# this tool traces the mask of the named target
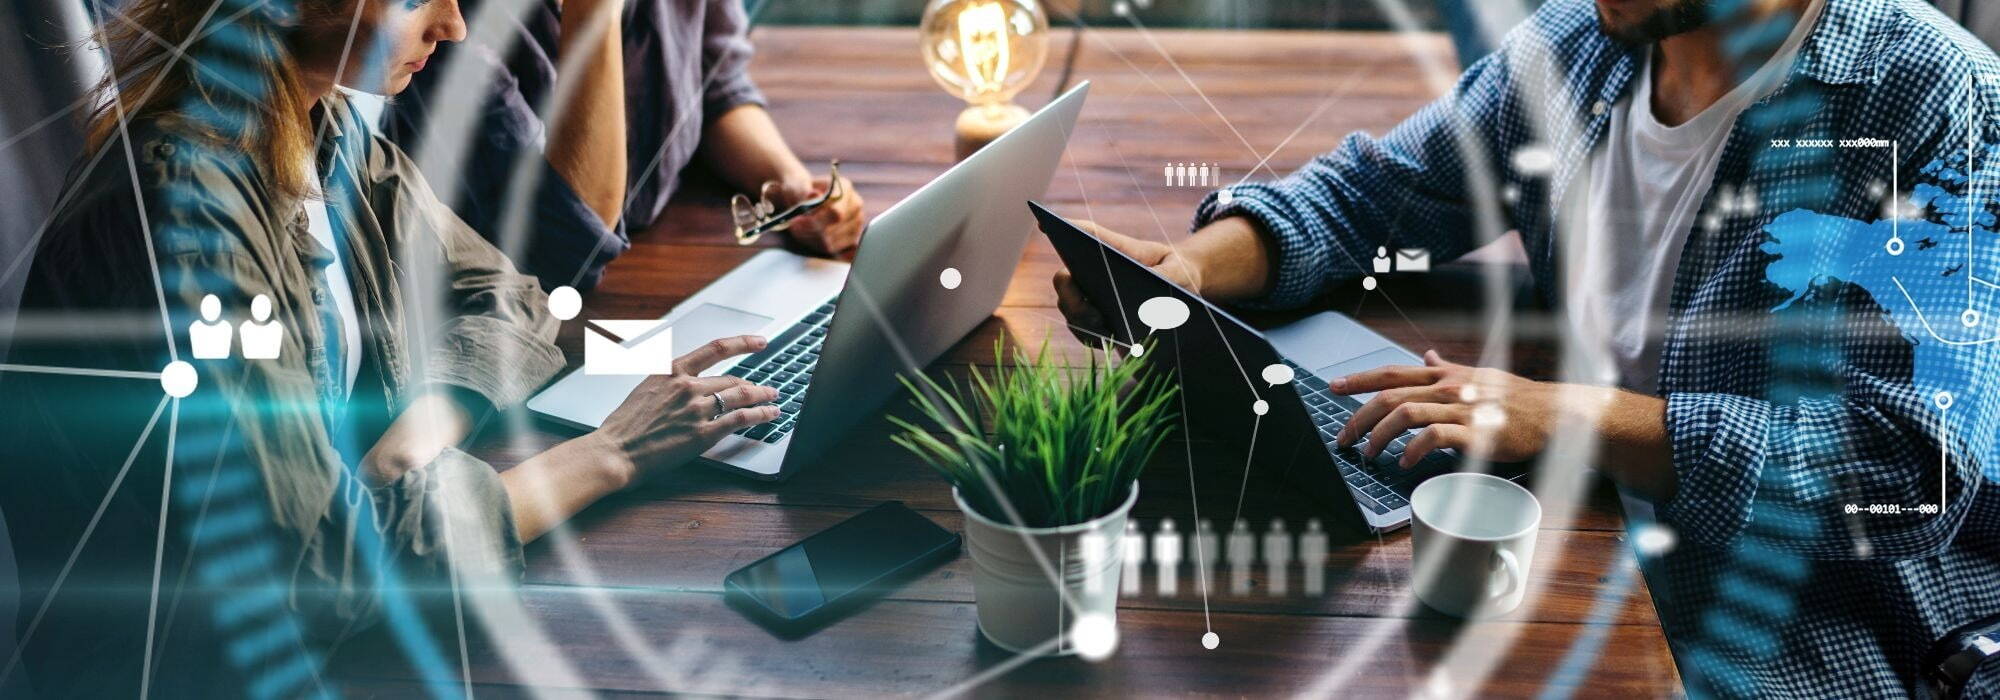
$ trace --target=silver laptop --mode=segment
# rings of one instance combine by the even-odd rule
[[[781,419],[730,435],[702,455],[709,462],[763,479],[779,480],[824,452],[898,390],[897,374],[914,375],[985,320],[998,306],[1035,224],[1022,202],[1041,196],[1054,175],[1088,92],[1087,81],[1063,94],[1018,126],[954,166],[871,221],[852,266],[775,249],[761,252],[669,311],[659,322],[671,329],[672,354],[676,357],[713,338],[752,332],[771,339],[766,351],[713,367],[707,374],[729,374],[780,390]],[[563,423],[594,430],[645,377],[590,374],[577,369],[527,401],[529,410]]]

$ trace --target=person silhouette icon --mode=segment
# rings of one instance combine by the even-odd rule
[[[1384,245],[1383,247],[1378,247],[1376,255],[1372,261],[1374,272],[1378,274],[1386,274],[1391,272],[1391,266],[1392,262],[1387,249]]]
[[[242,351],[244,359],[275,359],[279,358],[283,343],[284,329],[283,324],[272,319],[271,299],[266,295],[260,294],[253,298],[251,308],[253,320],[244,322],[240,325]]]
[[[188,330],[191,354],[194,359],[226,359],[230,356],[235,330],[230,322],[221,320],[221,301],[216,295],[210,294],[203,297],[200,303],[201,319],[190,323]]]

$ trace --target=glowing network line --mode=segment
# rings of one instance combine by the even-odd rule
[[[78,539],[77,543],[56,576],[28,625],[18,637],[14,651],[4,668],[0,668],[0,686],[4,686],[6,680],[20,661],[25,650],[65,582],[72,569],[129,472],[132,465],[153,431],[171,399],[163,396],[157,405],[137,440]]]
[[[1967,341],[1956,341],[1945,338],[1937,334],[1920,307],[1916,303],[1898,277],[1892,275],[1891,280],[1897,287],[1928,334],[1934,339],[1943,344],[1950,346],[1973,346],[1993,343],[2000,340],[2000,331],[1992,337],[1979,340]]]

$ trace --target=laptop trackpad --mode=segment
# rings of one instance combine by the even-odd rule
[[[673,332],[672,345],[674,354],[677,358],[712,340],[723,337],[754,333],[764,328],[773,318],[711,303],[705,303],[680,316],[671,325]]]
[[[1315,375],[1328,380],[1387,365],[1412,365],[1412,359],[1408,353],[1398,348],[1384,348],[1344,361],[1312,370]],[[1373,398],[1374,393],[1351,395],[1356,400],[1364,403]]]

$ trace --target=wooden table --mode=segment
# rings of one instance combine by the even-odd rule
[[[824,460],[774,488],[700,467],[589,509],[564,531],[531,545],[522,597],[528,617],[483,634],[473,613],[467,656],[447,660],[485,695],[516,695],[526,687],[801,696],[853,696],[962,690],[984,695],[1268,695],[1306,692],[1401,696],[1424,690],[1520,696],[1554,685],[1588,696],[1656,697],[1680,693],[1675,665],[1624,538],[1617,499],[1600,484],[1546,505],[1528,604],[1503,620],[1466,624],[1422,612],[1408,597],[1411,551],[1406,530],[1333,552],[1324,595],[1306,596],[1295,570],[1287,595],[1274,595],[1261,572],[1247,596],[1216,586],[1205,602],[1187,583],[1175,598],[1148,593],[1120,601],[1120,651],[1104,663],[1054,658],[1017,664],[976,632],[969,557],[962,556],[839,623],[799,641],[777,639],[724,605],[719,588],[725,573],[882,501],[901,500],[950,529],[963,523],[942,480],[888,441],[888,423],[871,420]],[[1444,88],[1415,69],[1419,57],[1450,64],[1450,49],[1442,37],[1303,32],[1155,32],[1200,94],[1136,31],[1093,31],[1086,37],[1076,76],[1094,81],[1093,93],[1047,200],[1055,209],[1134,234],[1180,236],[1203,189],[1164,187],[1159,168],[1168,161],[1220,162],[1232,180],[1270,153],[1268,166],[1286,173],[1357,128],[1380,134]],[[795,149],[817,169],[836,156],[876,214],[950,164],[952,118],[962,105],[937,88],[917,61],[912,29],[763,28],[753,72]],[[731,240],[720,196],[697,185],[677,200],[660,227],[641,234],[587,301],[587,313],[612,318],[655,317],[755,251]],[[1134,515],[1149,532],[1168,516],[1189,531],[1197,495],[1204,516],[1226,524],[1243,479],[1243,456],[1206,441],[1174,441],[1148,473]],[[1070,356],[1082,350],[1062,328],[1048,281],[1058,262],[1045,241],[1035,235],[994,318],[938,361],[941,368],[988,362],[997,332],[1033,343],[1048,334]],[[1476,359],[1483,335],[1474,313],[1390,290],[1403,308],[1391,308],[1378,292],[1338,302],[1400,343]],[[348,644],[329,671],[353,693],[416,691],[409,668],[393,661],[394,645],[379,634]],[[1252,466],[1242,510],[1259,531],[1279,516],[1295,531],[1326,508]],[[475,451],[503,469],[569,435],[530,420],[528,435],[488,430]],[[489,635],[519,636],[545,636],[553,656],[507,662]],[[1534,374],[1551,366],[1547,346],[1529,332],[1513,344],[1512,363]],[[1049,66],[1021,99],[1032,108],[1050,96],[1067,38],[1059,34]],[[575,362],[581,341],[572,322],[561,340]],[[1221,636],[1218,650],[1203,650],[1199,639],[1211,629]]]

